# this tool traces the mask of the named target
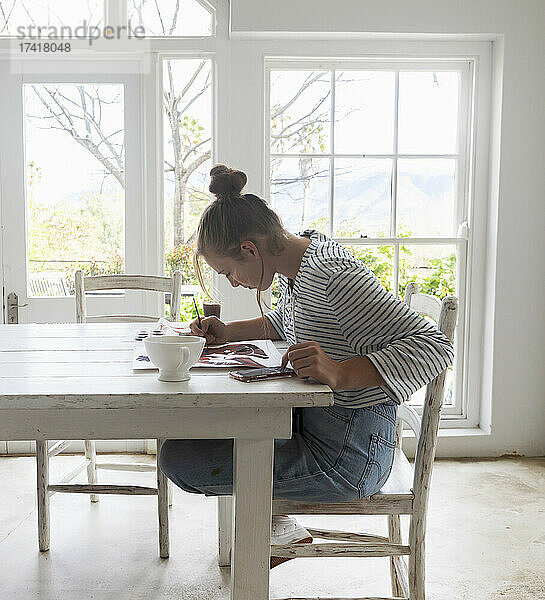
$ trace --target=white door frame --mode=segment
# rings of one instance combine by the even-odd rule
[[[29,305],[19,309],[19,322],[64,322],[73,320],[74,308],[74,297],[30,298],[27,291],[27,258],[24,141],[23,130],[24,122],[22,89],[25,83],[124,83],[125,158],[126,177],[125,196],[125,268],[127,273],[145,273],[145,258],[146,250],[142,242],[145,232],[143,138],[142,129],[141,58],[137,57],[131,61],[99,60],[94,56],[63,61],[61,69],[56,63],[54,73],[49,72],[37,73],[34,65],[31,73],[12,72],[9,59],[0,59],[0,70],[5,91],[0,98],[0,128],[3,133],[0,143],[0,193],[3,236],[3,273],[6,295],[13,291],[18,295],[20,305]],[[128,292],[123,295],[88,298],[89,313],[144,312],[142,293]]]

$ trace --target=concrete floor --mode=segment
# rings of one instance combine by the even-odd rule
[[[229,568],[218,568],[216,556],[216,500],[176,490],[171,515],[171,559],[158,559],[156,528],[156,502],[154,497],[102,496],[99,503],[91,505],[87,496],[56,494],[51,501],[51,552],[42,554],[37,550],[35,498],[35,465],[33,457],[1,457],[0,468],[0,600],[186,600],[216,600],[229,598]],[[428,528],[428,600],[545,600],[545,459],[510,458],[493,460],[437,460],[434,472]],[[294,596],[386,596],[390,594],[387,559],[295,559],[271,571],[271,598]],[[302,524],[384,533],[386,525],[382,517],[314,517],[301,517]],[[101,471],[101,482],[153,484],[153,474]],[[51,461],[52,482],[79,459],[73,456],[58,456]],[[153,457],[129,456],[131,460],[153,462]],[[111,456],[112,460],[126,460],[126,456]]]

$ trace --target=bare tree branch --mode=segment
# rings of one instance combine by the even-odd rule
[[[176,5],[170,30],[168,35],[172,35],[175,29],[176,29],[179,12],[180,2],[180,0],[176,0]]]
[[[304,124],[296,130],[292,132],[287,132],[286,134],[287,126],[283,131],[285,132],[284,135],[280,134],[271,134],[271,138],[278,139],[283,139],[290,138],[296,135],[307,128],[316,124],[323,124],[327,121],[315,120]]]
[[[310,181],[315,178],[327,176],[329,172],[328,169],[323,169],[300,176],[293,177],[275,178],[270,182],[274,185],[291,185],[295,183],[299,183],[307,181]],[[311,160],[310,158],[305,160]]]
[[[192,172],[196,170],[199,166],[208,160],[211,156],[210,150],[206,152],[193,161],[185,170],[185,174],[184,176],[186,182]]]
[[[291,135],[288,131],[288,129],[295,126],[311,116],[320,108],[325,101],[330,95],[330,91],[328,91],[324,97],[307,113],[302,116],[298,119],[288,124],[280,133],[275,135],[274,137],[281,137],[283,133],[287,136]],[[318,119],[315,119],[314,122],[318,122]],[[323,122],[327,122],[325,118]]]
[[[154,0],[154,2],[158,17],[161,25],[162,33],[164,36],[166,32],[165,29],[165,28],[160,10],[158,5],[157,0]]]
[[[197,148],[203,145],[211,140],[210,136],[209,138],[206,139],[193,146],[185,155],[182,160],[185,161],[192,153],[197,151],[196,150]]]
[[[42,95],[35,84],[32,87],[36,95],[49,113],[57,122],[63,130],[70,134],[75,141],[87,149],[117,180],[124,188],[124,165],[120,156],[118,156],[109,140],[105,139],[104,134],[98,125],[94,121],[87,109],[87,103],[84,101],[80,107],[84,112],[84,121],[86,129],[86,135],[81,135],[78,131],[74,122],[74,115],[70,113],[59,99],[59,97],[66,99],[65,95],[58,93],[58,89],[53,91],[48,87],[44,86],[45,91],[49,97],[49,102]],[[90,134],[91,130],[91,125],[96,128],[98,135],[110,150],[112,157],[108,157],[101,152],[99,147],[92,139]],[[59,113],[55,112],[54,107],[60,111]],[[112,159],[117,163],[113,164]]]
[[[201,96],[204,91],[209,88],[211,84],[207,83],[208,84],[205,84],[203,88],[190,99],[179,111],[180,115],[187,111],[194,102]]]
[[[6,15],[2,6],[2,4],[0,1],[0,9],[2,12],[2,16],[4,20],[4,26],[1,31],[3,32],[4,30],[8,29],[9,25],[9,21],[10,19],[16,4],[16,0],[14,0],[7,16]]]
[[[326,72],[319,72],[315,77],[309,76],[301,86],[299,89],[287,103],[281,106],[277,107],[275,111],[271,115],[271,120],[277,117],[288,109],[307,88],[320,79]]]
[[[118,165],[118,169],[120,173],[124,172],[124,164],[123,157],[116,152],[108,138],[104,134],[100,126],[100,121],[96,121],[93,114],[85,110],[84,106],[84,115],[86,127],[90,132],[90,126],[93,127],[99,137],[111,153],[112,157]],[[100,107],[100,99],[97,95],[98,106]]]
[[[203,60],[199,65],[195,71],[186,85],[181,92],[180,95],[181,98],[185,96],[185,95],[189,90],[198,76],[199,74],[206,64],[207,60]]]

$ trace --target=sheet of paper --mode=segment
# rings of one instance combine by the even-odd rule
[[[256,368],[271,367],[280,366],[282,356],[270,340],[247,340],[249,341],[230,342],[220,345],[205,346],[201,357],[194,367],[208,367],[215,366],[219,367]]]
[[[271,340],[248,340],[237,342],[230,342],[220,345],[205,346],[201,357],[194,367],[253,368],[271,367],[280,366],[282,356]],[[136,341],[133,356],[132,366],[133,370],[141,370],[156,369],[147,355],[143,341]]]
[[[190,328],[189,329],[190,323],[188,322],[172,322],[161,316],[153,329],[159,329],[163,331],[168,335],[175,334],[187,335],[191,335]]]

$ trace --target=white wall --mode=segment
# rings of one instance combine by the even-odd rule
[[[545,295],[545,35],[545,3],[541,0],[457,0],[375,0],[297,0],[274,0],[231,0],[231,34],[233,38],[349,39],[377,35],[400,34],[396,36],[471,37],[494,40],[496,96],[492,108],[498,122],[493,122],[489,198],[489,235],[487,262],[487,315],[484,344],[487,369],[483,378],[483,420],[491,423],[489,435],[449,435],[440,438],[438,454],[444,456],[489,456],[510,453],[529,455],[545,455],[545,318],[542,306]],[[486,398],[492,398],[491,407],[487,406]]]

